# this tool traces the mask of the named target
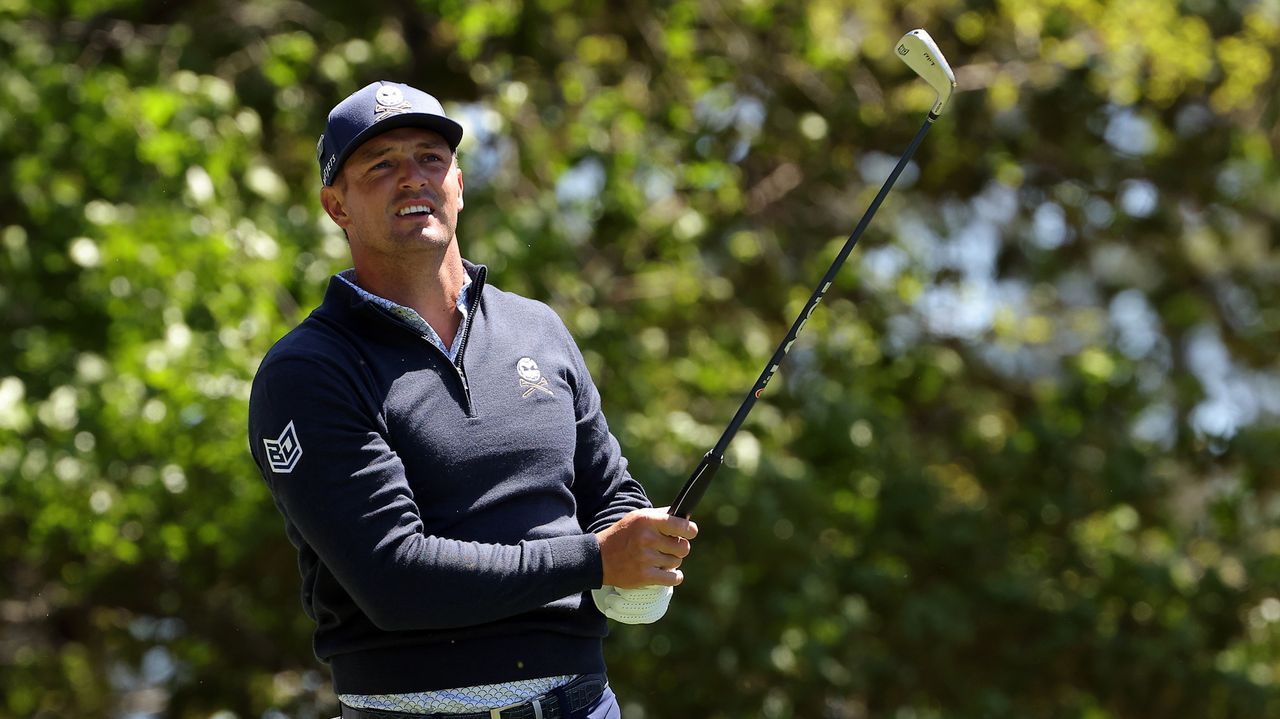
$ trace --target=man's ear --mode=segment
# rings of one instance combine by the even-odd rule
[[[463,178],[462,169],[460,165],[456,168],[457,180],[459,186],[458,201],[458,208],[460,212],[464,206]]]
[[[346,230],[350,222],[350,217],[346,210],[341,192],[332,186],[325,186],[321,188],[320,199],[322,206],[331,219],[340,227]]]

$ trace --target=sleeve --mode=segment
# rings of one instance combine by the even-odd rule
[[[557,317],[557,323],[565,341],[573,372],[576,432],[574,493],[579,505],[579,521],[586,532],[595,533],[615,523],[630,511],[652,506],[642,486],[629,473],[617,439],[610,433],[601,405],[601,399],[580,351],[567,329]]]
[[[250,400],[249,437],[254,457],[286,522],[291,540],[302,550],[308,547],[376,626],[389,631],[470,626],[515,615],[600,585],[602,577],[598,543],[590,534],[525,541],[513,546],[468,542],[426,535],[401,460],[386,442],[387,431],[375,393],[333,359],[281,358],[263,365],[255,379]]]

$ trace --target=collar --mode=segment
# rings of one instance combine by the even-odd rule
[[[456,306],[462,315],[464,321],[460,327],[459,336],[455,336],[452,346],[447,345],[433,328],[412,308],[401,305],[393,301],[370,292],[356,284],[355,268],[350,268],[337,273],[334,277],[349,286],[361,299],[380,307],[405,322],[424,335],[448,356],[451,361],[456,359],[460,345],[461,327],[465,326],[471,309],[470,291],[474,283],[472,276],[474,266],[469,267],[464,263],[464,282],[456,301]]]

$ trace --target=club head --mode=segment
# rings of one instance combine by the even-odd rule
[[[948,63],[929,34],[924,29],[916,29],[905,34],[896,46],[897,53],[906,64],[932,87],[938,96],[930,114],[934,118],[940,117],[956,86],[955,76]]]

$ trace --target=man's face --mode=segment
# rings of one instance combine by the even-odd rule
[[[354,253],[368,253],[398,256],[407,251],[447,247],[454,239],[459,211],[463,208],[463,176],[446,141],[436,132],[419,128],[399,128],[376,136],[363,143],[345,162],[334,185],[321,190],[321,201],[331,218],[346,231]]]

